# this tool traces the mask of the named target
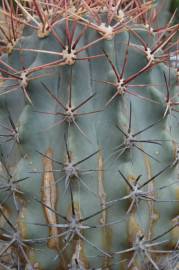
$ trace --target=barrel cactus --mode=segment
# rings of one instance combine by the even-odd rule
[[[0,149],[1,156],[0,207],[0,269],[48,270],[52,269],[86,270],[129,269],[135,270],[152,269],[164,269],[164,258],[171,262],[167,269],[177,267],[179,235],[179,191],[178,168],[179,153],[178,138],[179,131],[177,69],[172,60],[177,54],[177,38],[178,25],[172,25],[174,15],[167,24],[157,28],[157,17],[160,10],[153,1],[132,0],[106,1],[18,1],[3,0],[2,3],[5,25],[0,27],[1,42],[0,75]]]

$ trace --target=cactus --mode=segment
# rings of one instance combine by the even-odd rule
[[[179,192],[178,169],[179,152],[178,141],[178,101],[177,69],[171,64],[173,55],[177,55],[177,43],[176,38],[179,25],[172,25],[173,16],[165,26],[156,28],[159,8],[151,1],[71,1],[31,1],[27,4],[17,0],[13,1],[3,0],[2,5],[7,28],[0,27],[1,36],[0,81],[0,151],[1,155],[0,210],[0,263],[1,269],[45,270],[50,269],[88,270],[127,269],[139,270],[148,269],[164,269],[164,256],[174,269],[177,265],[179,236]]]

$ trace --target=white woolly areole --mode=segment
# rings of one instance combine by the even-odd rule
[[[28,83],[27,72],[25,71],[23,71],[20,76],[21,80],[20,82],[20,86],[25,88],[26,86],[27,88]]]
[[[76,53],[75,55],[76,51],[72,49],[71,49],[69,53],[68,48],[67,46],[62,52],[62,56],[65,63],[65,64],[69,65],[73,65],[75,63],[76,57]]]
[[[149,47],[148,47],[145,52],[146,54],[147,60],[150,62],[154,62],[155,58],[154,59],[154,55]]]
[[[105,23],[103,23],[98,27],[99,29],[100,34],[105,38],[105,39],[110,40],[114,37],[113,29],[114,28],[110,26],[106,26]]]
[[[122,84],[124,83],[124,79],[121,79],[120,81],[116,83],[117,92],[121,95],[123,95],[125,93],[126,89],[126,87]]]

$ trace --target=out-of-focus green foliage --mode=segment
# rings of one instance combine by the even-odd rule
[[[174,8],[179,8],[179,0],[173,0],[171,3],[171,7]]]
[[[170,10],[172,14],[177,8],[177,10],[175,19],[175,23],[179,23],[179,0],[175,0],[171,1],[171,3]]]

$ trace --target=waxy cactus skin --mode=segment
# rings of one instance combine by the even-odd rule
[[[2,244],[0,251],[0,263],[2,269],[47,270],[65,269],[96,270],[152,269],[159,270],[164,257],[172,258],[172,267],[177,267],[179,232],[178,226],[179,204],[178,160],[179,151],[178,146],[178,102],[177,67],[171,63],[177,54],[177,41],[178,25],[171,26],[172,21],[157,29],[157,18],[160,8],[154,5],[152,1],[121,1],[97,2],[83,1],[78,3],[51,1],[30,1],[26,4],[16,0],[16,7],[9,1],[3,0],[3,9],[7,22],[7,30],[0,29],[2,38],[2,54],[0,60],[1,83],[0,88],[0,144],[2,169],[0,187],[0,237]]]

